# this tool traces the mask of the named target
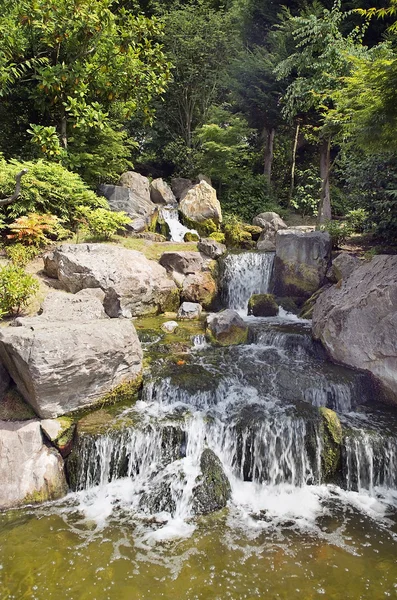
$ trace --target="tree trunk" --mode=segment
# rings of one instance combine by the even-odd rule
[[[296,160],[296,156],[298,144],[299,137],[300,125],[299,120],[296,125],[295,135],[292,155],[291,176],[290,184],[289,201],[291,202],[293,196],[295,185],[295,178]]]
[[[319,226],[332,218],[331,212],[330,189],[330,139],[323,141],[320,147],[320,175],[322,184],[321,187],[321,192],[318,212],[317,223]]]
[[[275,130],[274,128],[265,128],[265,133],[266,137],[264,157],[264,174],[269,183],[271,182],[271,177],[273,157]]]
[[[67,118],[65,113],[64,111],[61,117],[61,139],[62,145],[65,150],[67,150],[68,143],[67,134]]]

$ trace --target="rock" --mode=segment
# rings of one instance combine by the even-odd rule
[[[318,290],[308,299],[304,303],[299,313],[299,317],[303,319],[312,319],[314,307],[320,295],[325,291],[331,287],[331,283],[327,283]]]
[[[37,325],[2,328],[0,335],[0,359],[6,367],[21,394],[41,418],[53,418],[76,409],[90,405],[103,398],[121,384],[134,383],[138,381],[142,367],[142,350],[134,326],[129,321],[107,319],[85,322],[62,321],[54,322],[46,322],[37,318]]]
[[[248,333],[248,327],[244,320],[240,316],[237,312],[231,309],[227,309],[213,315],[207,319],[207,333],[212,341],[222,346],[236,345],[244,343],[247,341]]]
[[[169,271],[177,271],[178,273],[187,274],[194,273],[201,270],[203,265],[203,260],[199,252],[191,251],[182,251],[178,252],[164,252],[160,258],[159,263]]]
[[[186,191],[180,202],[179,208],[186,222],[187,227],[190,223],[194,225],[204,223],[209,220],[216,224],[222,223],[222,216],[221,207],[215,191],[207,182],[202,181]]]
[[[173,333],[178,327],[178,323],[175,321],[166,321],[168,322],[164,322],[161,326],[162,331],[163,331],[166,333]]]
[[[159,178],[152,181],[150,185],[150,197],[153,203],[157,204],[168,205],[176,205],[177,203],[175,196],[170,187],[163,179]]]
[[[222,256],[226,253],[226,246],[222,243],[210,238],[204,238],[199,241],[198,246],[198,250],[204,254],[212,259],[217,259]]]
[[[56,419],[45,419],[40,421],[40,425],[43,432],[50,442],[57,447],[60,452],[62,457],[66,457],[71,452],[73,444],[73,440],[75,429],[75,423],[71,417],[60,417]]]
[[[347,279],[356,268],[360,265],[360,261],[357,256],[350,254],[346,252],[341,252],[332,262],[329,272],[327,272],[327,278],[330,278],[331,281],[336,282]]]
[[[277,231],[276,240],[276,253],[274,267],[274,294],[280,296],[292,296],[308,298],[323,285],[326,273],[329,265],[331,254],[331,239],[328,233],[322,232],[301,233],[288,230]]]
[[[207,448],[203,451],[200,459],[201,475],[198,479],[198,483],[193,489],[193,511],[195,515],[201,515],[210,513],[224,508],[231,497],[231,487],[224,471],[220,460],[213,451]]]
[[[180,200],[183,195],[194,185],[192,180],[184,178],[172,178],[171,181],[171,188],[174,195],[177,200]]]
[[[257,249],[258,251],[271,252],[275,252],[276,249],[275,242],[268,239],[259,239],[257,243]]]
[[[130,189],[138,196],[150,202],[150,183],[148,178],[144,176],[139,173],[133,171],[129,171],[122,174],[119,180],[118,185],[119,186]]]
[[[200,318],[202,311],[202,307],[200,304],[191,302],[183,302],[180,307],[178,311],[178,315],[177,315],[179,319],[196,319]]]
[[[313,316],[313,336],[321,341],[332,358],[336,361],[354,367],[370,371],[379,381],[390,400],[397,402],[397,256],[379,255],[355,268],[348,278],[333,286],[320,295],[314,307]]]
[[[271,294],[253,294],[248,303],[248,314],[251,315],[264,317],[268,317],[277,316],[279,308],[274,296]]]
[[[265,212],[259,214],[254,218],[252,222],[254,226],[258,226],[262,229],[267,228],[267,224],[273,224],[273,229],[277,230],[282,229],[287,229],[287,225],[285,223],[277,213],[273,212]]]
[[[210,185],[212,186],[212,181],[210,177],[204,174],[200,173],[199,172],[198,178],[197,178],[199,182],[204,181]]]
[[[196,231],[192,230],[188,231],[184,234],[183,242],[197,242],[200,240],[200,236],[199,235]]]
[[[340,468],[341,456],[341,451],[343,436],[342,427],[338,415],[332,410],[325,407],[318,408],[322,418],[320,428],[322,443],[321,459],[323,482],[332,482]]]
[[[103,302],[105,295],[101,289],[89,289],[83,290],[76,294],[70,294],[60,291],[49,292],[42,305],[41,314],[35,317],[19,317],[13,322],[17,326],[25,326],[36,325],[40,322],[59,321],[74,321],[87,322],[89,321],[108,318],[103,307]]]
[[[258,241],[260,236],[262,232],[262,228],[258,226],[246,224],[243,224],[243,230],[248,233],[249,233],[253,241]]]
[[[104,307],[107,314],[111,317],[121,317],[129,318],[140,315],[157,313],[175,309],[179,306],[179,295],[175,282],[168,277],[165,269],[155,261],[148,260],[142,253],[107,244],[66,244],[58,247],[52,252],[44,257],[44,268],[46,273],[56,274],[59,280],[67,291],[75,293],[85,288],[100,288],[105,292]]]
[[[279,307],[290,313],[297,314],[299,313],[299,306],[301,303],[301,299],[296,299],[292,297],[276,297],[275,299]]]
[[[206,309],[210,309],[213,305],[217,298],[218,292],[217,285],[215,280],[210,272],[201,272],[187,275],[185,279],[181,291],[181,298],[183,301],[197,303],[201,304]]]
[[[287,228],[291,231],[301,232],[306,233],[315,231],[316,229],[315,225],[302,225],[298,226],[291,226]]]
[[[0,509],[10,508],[21,505],[42,502],[59,498],[66,494],[67,488],[62,459],[56,450],[44,445],[39,421],[34,420],[22,422],[12,422],[0,421]]]
[[[146,220],[143,218],[139,217],[134,219],[131,222],[126,225],[126,229],[128,232],[135,233],[140,233],[146,230],[147,224]]]
[[[129,215],[133,221],[139,218],[143,218],[145,221],[145,227],[151,220],[153,215],[157,209],[156,205],[150,201],[150,194],[147,197],[141,196],[132,190],[126,187],[105,184],[101,184],[98,189],[99,193],[104,196],[107,200],[111,209],[116,212],[123,211]]]
[[[0,401],[4,396],[8,390],[10,386],[11,381],[8,373],[2,364],[0,362]]]

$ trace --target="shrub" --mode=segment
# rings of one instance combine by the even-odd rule
[[[270,211],[280,212],[280,207],[274,199],[268,183],[266,179],[263,175],[256,175],[242,171],[233,179],[233,184],[229,184],[225,190],[220,195],[220,199],[223,210],[228,213],[233,213],[246,222],[251,222],[254,217],[261,212]]]
[[[91,235],[95,238],[108,240],[112,238],[114,234],[121,230],[124,230],[126,226],[132,219],[124,212],[114,212],[103,208],[99,208],[92,210],[86,207],[80,207],[79,210],[81,218],[82,227]]]
[[[217,231],[212,233],[208,236],[210,239],[214,239],[216,241],[220,243],[225,243],[225,234],[221,232]]]
[[[23,308],[29,303],[30,299],[39,289],[39,283],[34,277],[26,273],[23,268],[12,264],[10,264],[0,269],[0,313],[17,316]]]
[[[26,266],[39,252],[38,248],[34,246],[25,246],[21,243],[17,243],[6,247],[5,249],[7,256],[13,264],[22,267]]]
[[[347,222],[343,222],[331,220],[326,222],[321,228],[324,231],[326,231],[330,234],[333,248],[338,248],[346,239],[352,235],[353,231],[351,226]]]
[[[37,247],[44,246],[49,243],[52,239],[63,239],[71,233],[62,227],[59,219],[55,215],[45,214],[31,213],[15,220],[15,222],[9,225],[9,229],[13,232],[6,237],[11,240],[17,240],[23,244],[30,245]]]
[[[362,208],[358,208],[360,209],[356,209],[348,211],[346,215],[346,219],[349,225],[354,232],[359,233],[363,233],[369,220],[369,215],[367,211]]]
[[[2,216],[8,223],[23,215],[30,213],[52,214],[60,218],[67,227],[72,227],[76,225],[78,218],[77,210],[79,206],[84,205],[93,209],[99,207],[108,208],[107,201],[90,190],[78,175],[67,170],[59,164],[42,160],[23,162],[12,160],[8,163],[0,155],[0,197],[6,197],[12,194],[15,188],[15,175],[24,168],[29,172],[23,177],[20,196],[14,203],[5,206],[2,210]]]

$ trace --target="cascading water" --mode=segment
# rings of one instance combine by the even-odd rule
[[[170,240],[174,242],[184,242],[186,233],[196,234],[197,238],[199,238],[197,231],[186,227],[180,222],[179,217],[178,209],[172,205],[168,205],[160,209],[160,215],[164,221],[168,226],[170,234]]]
[[[244,253],[227,255],[224,261],[223,291],[226,306],[233,309],[246,312],[249,299],[254,294],[268,293],[274,259],[274,253],[270,252],[265,253],[251,252]]]

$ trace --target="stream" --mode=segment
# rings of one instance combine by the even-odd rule
[[[211,600],[269,598],[381,599],[397,595],[397,410],[382,404],[368,375],[329,362],[321,345],[311,339],[310,324],[280,309],[280,315],[270,318],[246,317],[246,306],[251,294],[269,291],[274,254],[248,252],[228,256],[224,262],[224,304],[239,311],[249,323],[248,344],[225,348],[210,347],[200,331],[192,337],[193,348],[184,359],[173,362],[161,356],[152,361],[145,375],[142,395],[133,407],[124,407],[108,431],[81,437],[68,472],[73,490],[62,501],[0,513],[0,599],[132,600],[161,599]],[[212,514],[196,516],[194,489],[200,474],[200,457],[208,447],[219,458],[230,485],[231,497],[225,509]],[[327,471],[327,450],[322,409],[327,408],[338,413],[343,433],[339,463],[332,473]],[[139,332],[147,356],[160,341],[152,331]]]

